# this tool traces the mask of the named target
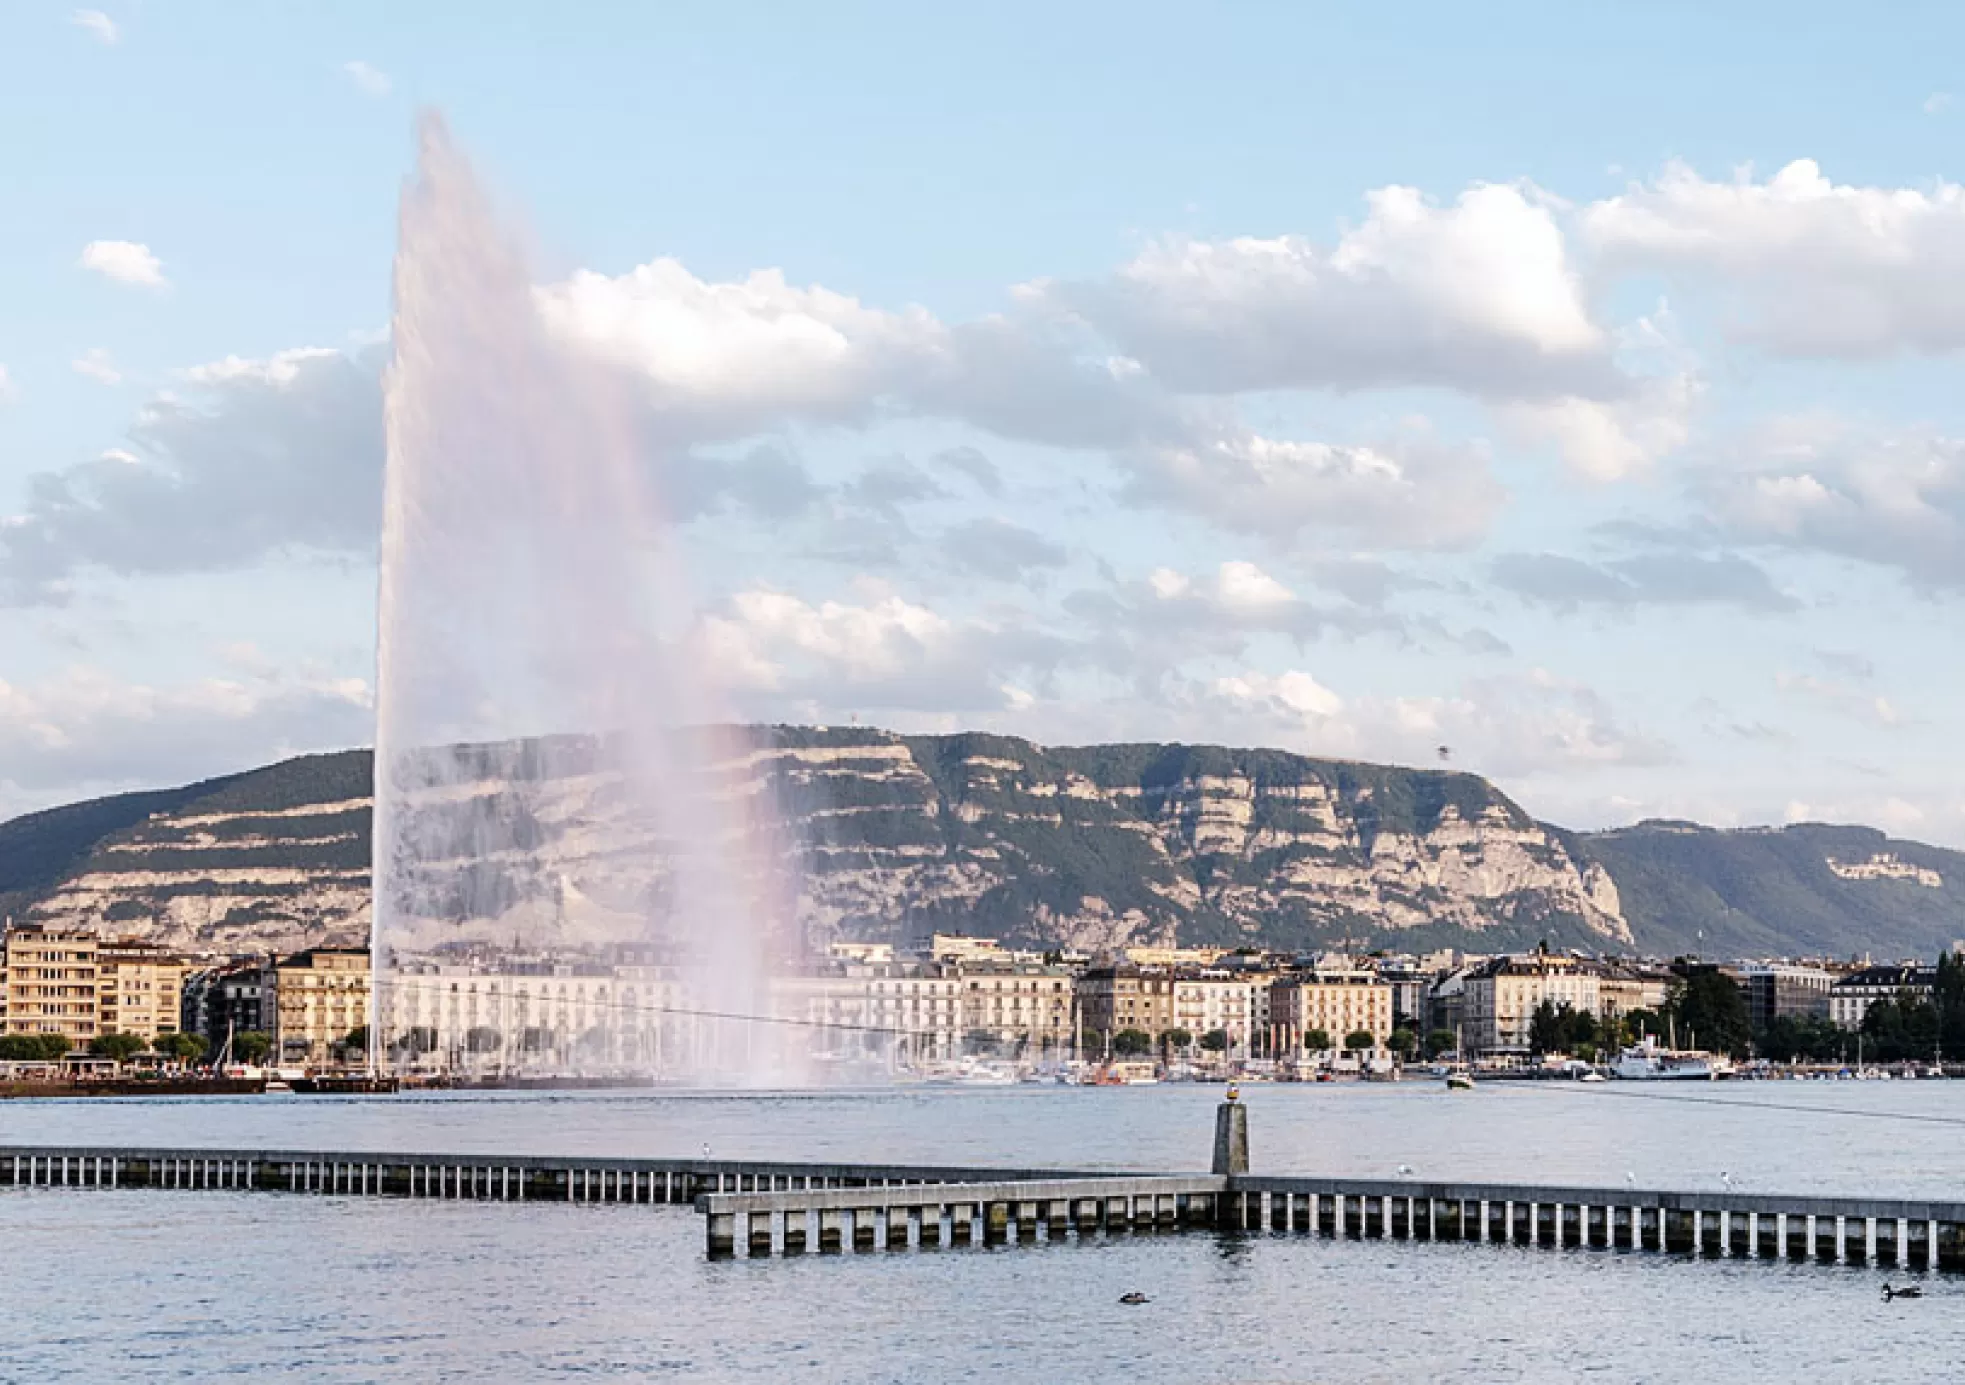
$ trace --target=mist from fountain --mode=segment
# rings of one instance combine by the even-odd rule
[[[632,386],[594,358],[556,339],[542,318],[525,251],[437,116],[423,117],[417,173],[404,187],[395,271],[392,362],[385,381],[386,460],[379,588],[372,936],[377,993],[371,1050],[385,1066],[501,1071],[640,1070],[701,1080],[781,1081],[794,1076],[782,1028],[708,1016],[768,1014],[771,953],[789,939],[788,852],[773,837],[750,748],[728,723],[686,640],[690,608],[674,526],[663,512]]]

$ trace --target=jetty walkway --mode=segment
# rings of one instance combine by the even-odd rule
[[[1755,1193],[1255,1174],[1248,1171],[1247,1108],[1227,1101],[1218,1109],[1214,1165],[1209,1173],[1176,1174],[860,1163],[131,1147],[0,1146],[0,1188],[231,1190],[321,1195],[691,1206],[702,1215],[707,1252],[712,1258],[1052,1242],[1180,1230],[1291,1233],[1331,1237],[1652,1251],[1965,1271],[1965,1202]]]

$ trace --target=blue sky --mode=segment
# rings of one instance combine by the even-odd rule
[[[1944,7],[1893,7],[1886,20],[1825,6],[1436,7],[834,6],[227,5],[146,1],[96,9],[18,4],[0,18],[0,115],[9,129],[0,238],[0,813],[367,740],[373,636],[374,511],[397,193],[413,162],[415,111],[437,108],[531,239],[540,291],[564,338],[634,376],[670,431],[650,458],[682,512],[702,638],[747,716],[1002,729],[1044,740],[1199,738],[1431,764],[1441,743],[1545,816],[1582,827],[1674,814],[1733,824],[1830,817],[1965,844],[1955,699],[1965,457],[1956,375],[1965,332],[1962,18]]]

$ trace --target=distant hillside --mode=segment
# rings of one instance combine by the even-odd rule
[[[1965,856],[1857,828],[1806,826],[1774,831],[1722,831],[1662,821],[1588,835],[1543,825],[1478,776],[1312,759],[1279,751],[1154,744],[1048,748],[997,735],[901,736],[868,728],[754,728],[746,765],[783,809],[800,850],[800,924],[815,945],[835,935],[906,940],[951,927],[1034,943],[1096,947],[1140,940],[1302,948],[1333,943],[1496,950],[1549,941],[1615,951],[1923,956],[1965,934]],[[204,953],[356,942],[367,937],[371,754],[353,751],[303,758],[183,788],[96,800],[0,823],[0,911],[133,933]],[[527,808],[507,814],[526,845],[522,867],[489,867],[475,856],[431,863],[432,898],[447,898],[442,875],[504,869],[499,889],[452,892],[514,908],[592,899],[638,907],[657,898],[662,847],[621,821],[611,779],[582,754],[538,756],[513,747],[487,749],[454,792],[495,821],[514,799],[512,776],[528,776]]]
[[[750,770],[783,808],[802,851],[801,920],[812,942],[840,935],[910,939],[937,928],[964,928],[1033,943],[1090,946],[1149,940],[1302,947],[1344,939],[1509,946],[1541,939],[1626,947],[1630,939],[1608,878],[1485,781],[1470,775],[1322,761],[1273,751],[1175,745],[1046,748],[998,735],[903,737],[872,729],[756,728]],[[0,889],[12,910],[42,919],[109,927],[207,952],[355,941],[368,929],[369,753],[311,756],[163,795],[107,800],[0,824]],[[662,849],[622,821],[607,776],[563,748],[553,756],[487,752],[473,781],[449,789],[480,818],[508,821],[526,836],[525,862],[487,892],[480,874],[452,894],[521,908],[546,896],[623,902],[659,896],[644,877]],[[443,871],[483,872],[481,859],[431,864],[428,896],[444,899]],[[531,780],[522,813],[512,792],[511,774],[558,776]]]
[[[1868,952],[1880,959],[1928,957],[1965,935],[1965,853],[1892,838],[1866,827],[1801,824],[1780,829],[1718,830],[1681,822],[1648,822],[1577,838],[1581,854],[1602,864],[1617,882],[1627,918],[1638,939],[1654,952],[1698,950],[1710,955],[1847,955]]]

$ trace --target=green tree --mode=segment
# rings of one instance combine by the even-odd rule
[[[1883,1062],[1927,1059],[1934,1053],[1940,1030],[1939,1012],[1934,1005],[1916,997],[1885,998],[1873,1003],[1860,1026],[1865,1039],[1865,1058]]]
[[[1303,1048],[1309,1052],[1327,1052],[1333,1047],[1331,1037],[1328,1032],[1320,1028],[1307,1030],[1303,1037]]]
[[[238,1061],[249,1066],[261,1064],[271,1051],[272,1043],[270,1036],[260,1031],[246,1031],[234,1035],[232,1043],[233,1052]]]
[[[152,1046],[160,1053],[187,1064],[195,1063],[204,1056],[209,1046],[204,1037],[195,1033],[177,1032],[159,1036]]]
[[[1226,1051],[1230,1045],[1230,1037],[1224,1029],[1217,1028],[1206,1032],[1199,1040],[1200,1047],[1205,1051],[1218,1054]]]
[[[477,1026],[468,1030],[465,1039],[465,1045],[468,1051],[474,1054],[482,1054],[494,1052],[500,1047],[501,1035],[497,1029],[486,1026]]]
[[[1660,1011],[1647,1008],[1637,1008],[1625,1013],[1620,1020],[1621,1040],[1630,1043],[1637,1043],[1646,1037],[1661,1038],[1667,1033],[1664,1018]]]
[[[1457,1040],[1453,1030],[1443,1028],[1436,1028],[1428,1032],[1425,1038],[1424,1049],[1426,1055],[1430,1060],[1457,1049]]]
[[[1419,1045],[1418,1037],[1414,1031],[1408,1028],[1401,1027],[1393,1030],[1388,1041],[1388,1048],[1403,1060],[1409,1060]]]
[[[10,1034],[0,1036],[0,1060],[19,1062],[44,1062],[58,1060],[68,1052],[68,1041],[60,1035]],[[60,1045],[59,1050],[52,1047],[57,1041]]]
[[[1751,1023],[1740,986],[1715,968],[1705,967],[1693,970],[1676,986],[1666,1009],[1675,1022],[1678,1042],[1710,1051],[1744,1055],[1751,1040]]]
[[[1954,951],[1948,950],[1938,957],[1934,982],[1933,1003],[1939,1018],[1939,1036],[1943,1054],[1946,1058],[1965,1058],[1965,957]]]
[[[365,1052],[368,1046],[370,1032],[368,1025],[361,1025],[351,1030],[340,1042],[340,1046],[346,1050]]]
[[[1112,1037],[1111,1042],[1112,1053],[1121,1057],[1138,1057],[1151,1053],[1153,1045],[1151,1036],[1145,1032],[1137,1029],[1128,1028],[1117,1031]]]
[[[1194,1037],[1190,1030],[1180,1027],[1175,1027],[1162,1032],[1160,1038],[1163,1051],[1170,1052],[1187,1049],[1194,1043]]]
[[[1552,1000],[1543,999],[1532,1013],[1528,1034],[1528,1046],[1532,1054],[1539,1055],[1559,1053],[1567,1050],[1567,1026],[1565,1022],[1566,1007],[1558,1008]]]
[[[1367,1030],[1359,1029],[1348,1033],[1344,1041],[1344,1046],[1347,1051],[1359,1052],[1373,1048],[1376,1044],[1376,1040],[1373,1034]]]
[[[964,1047],[966,1052],[974,1056],[985,1057],[995,1056],[1000,1046],[996,1035],[993,1031],[983,1028],[976,1028],[968,1031],[964,1038]]]
[[[1826,1017],[1808,1016],[1777,1016],[1756,1039],[1761,1055],[1777,1062],[1811,1061],[1818,1062],[1838,1060],[1849,1045],[1849,1035]]]
[[[148,1047],[148,1042],[138,1035],[116,1032],[109,1032],[92,1039],[88,1050],[95,1056],[109,1059],[120,1065]]]

